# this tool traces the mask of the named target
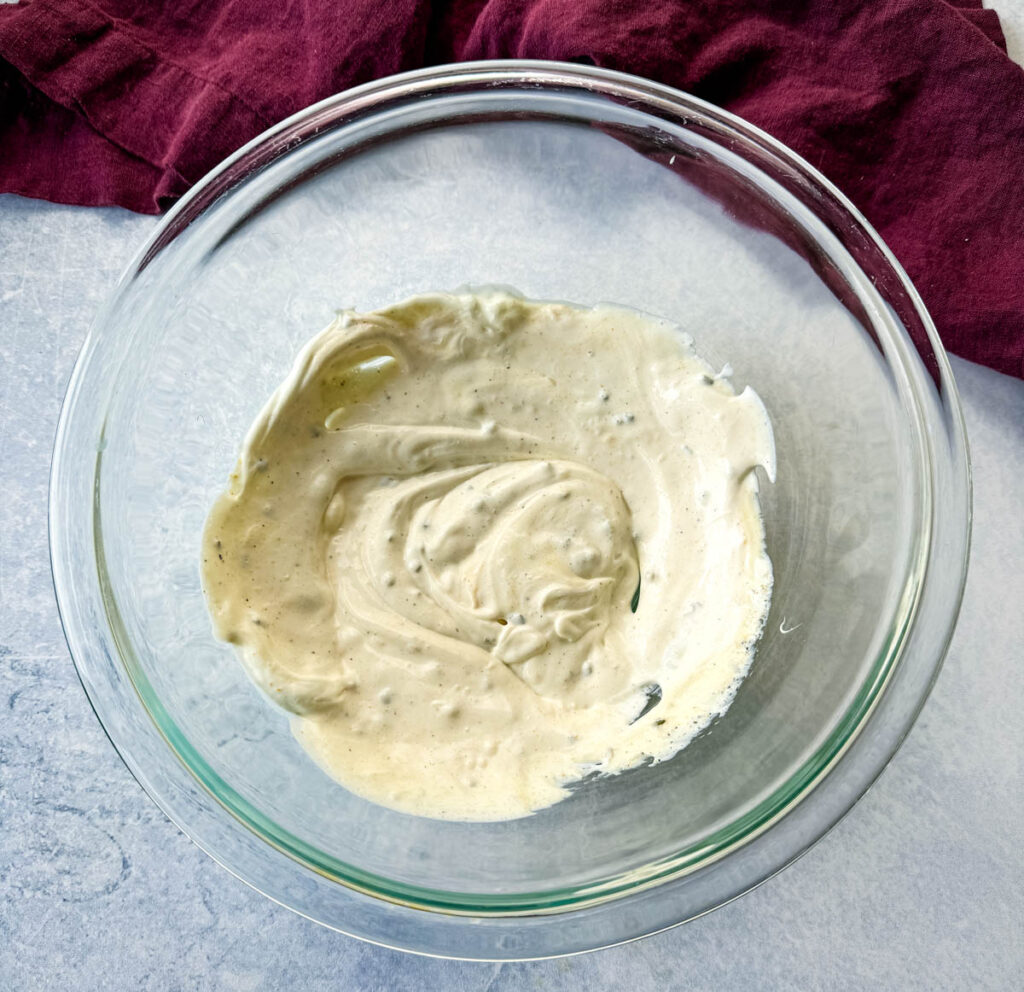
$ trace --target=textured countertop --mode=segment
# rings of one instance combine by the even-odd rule
[[[837,828],[796,864],[749,895],[696,922],[628,946],[560,961],[497,965],[442,962],[376,948],[328,931],[275,905],[219,868],[167,821],[122,765],[96,720],[74,673],[57,616],[47,559],[46,508],[50,453],[60,403],[78,348],[100,302],[155,221],[118,211],[69,208],[0,196],[0,673],[0,989],[290,989],[413,990],[826,989],[1018,989],[1024,960],[1020,936],[1024,919],[1024,681],[1020,662],[1024,648],[1024,383],[959,360],[952,362],[965,408],[975,476],[974,547],[961,619],[943,673],[914,731],[876,785]],[[1011,43],[1022,37],[1017,13],[1008,19]]]

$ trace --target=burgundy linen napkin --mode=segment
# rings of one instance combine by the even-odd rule
[[[877,228],[913,278],[950,351],[1024,378],[1024,72],[1006,56],[997,17],[977,0],[448,0],[174,0],[23,0],[0,5],[0,190],[85,206],[116,204],[151,214],[162,210],[227,154],[272,124],[316,100],[367,80],[428,64],[484,58],[532,58],[586,61],[668,83],[737,113],[794,148],[844,190]]]

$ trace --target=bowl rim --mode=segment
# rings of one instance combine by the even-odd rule
[[[266,820],[229,787],[220,788],[195,767],[197,755],[185,739],[179,741],[152,709],[155,693],[147,692],[144,673],[125,659],[127,639],[118,636],[116,602],[105,594],[99,491],[103,438],[101,433],[95,457],[92,523],[98,574],[89,578],[90,593],[103,601],[108,629],[84,630],[76,605],[81,583],[72,566],[63,494],[70,491],[69,427],[82,397],[90,359],[113,305],[130,283],[183,229],[236,186],[233,170],[242,165],[246,178],[297,145],[296,130],[307,130],[304,141],[325,121],[337,128],[360,116],[380,112],[382,104],[490,87],[566,88],[630,102],[643,112],[659,111],[678,117],[694,111],[765,148],[830,197],[854,222],[897,275],[934,352],[954,465],[960,476],[950,481],[961,497],[959,571],[952,578],[955,587],[930,673],[911,713],[903,715],[901,728],[865,783],[830,821],[819,825],[810,841],[797,846],[774,868],[741,887],[744,892],[801,854],[846,812],[894,754],[928,695],[949,644],[963,592],[970,539],[970,475],[965,428],[948,360],[921,299],[893,255],[863,217],[827,179],[775,139],[732,114],[666,86],[623,73],[569,63],[505,60],[433,67],[374,81],[311,105],[250,141],[203,178],[157,225],[131,261],[87,335],[70,380],[57,429],[50,484],[50,561],[60,616],[75,666],[94,711],[121,757],[152,798],[179,827],[224,866],[272,898],[248,873],[234,870],[230,856],[198,835],[164,783],[152,780],[121,731],[113,728],[97,657],[110,662],[119,656],[125,674],[162,741],[217,807],[206,813],[229,815],[233,828],[250,831],[302,869],[327,877],[355,894],[434,916],[511,921],[596,908],[667,885],[708,868],[758,838],[807,800],[856,742],[885,694],[917,619],[931,564],[936,522],[931,497],[935,467],[924,452],[925,528],[915,537],[916,585],[872,672],[829,737],[784,785],[718,834],[726,834],[696,861],[680,865],[678,858],[667,858],[609,884],[586,885],[567,899],[561,889],[517,898],[441,893],[392,882],[348,866],[324,865],[301,840],[266,827]],[[913,347],[904,347],[900,362],[921,361]],[[915,409],[922,432],[928,426],[920,407]]]

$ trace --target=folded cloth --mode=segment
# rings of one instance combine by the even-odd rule
[[[735,112],[794,148],[846,192],[883,236],[915,281],[950,350],[1016,376],[1024,374],[1024,72],[1008,58],[996,15],[976,0],[430,0],[24,0],[0,2],[0,190],[73,204],[116,205],[154,214],[167,206],[227,154],[272,124],[318,99],[371,79],[425,65],[471,59],[530,58],[584,61],[665,82]]]

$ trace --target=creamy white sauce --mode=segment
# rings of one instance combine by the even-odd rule
[[[739,395],[695,355],[689,338],[667,325],[627,309],[532,302],[497,292],[423,296],[371,314],[345,313],[307,345],[250,430],[228,492],[215,503],[204,534],[203,579],[217,635],[239,646],[248,673],[272,699],[293,714],[294,734],[319,764],[347,788],[380,804],[425,816],[481,820],[522,816],[564,798],[567,786],[593,770],[608,773],[671,757],[728,704],[747,669],[769,606],[772,577],[757,500],[756,465],[774,477],[774,440],[764,406],[749,387]]]

